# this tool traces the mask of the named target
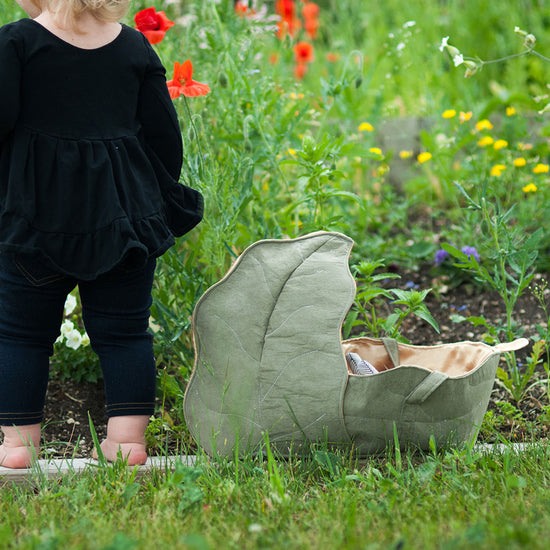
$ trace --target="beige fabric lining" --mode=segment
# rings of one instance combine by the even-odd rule
[[[479,342],[460,342],[449,344],[443,344],[436,346],[415,346],[399,343],[399,366],[416,366],[445,373],[450,377],[460,377],[470,372],[480,365],[490,356],[495,353],[494,348]],[[368,338],[358,338],[344,341],[342,345],[344,353],[356,353],[362,358],[370,362],[377,370],[382,371],[394,368],[392,361],[382,341]]]

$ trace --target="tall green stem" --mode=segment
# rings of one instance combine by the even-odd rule
[[[191,112],[188,102],[187,97],[183,96],[184,103],[186,114],[188,118],[190,124],[193,130],[199,154],[199,165],[200,167],[199,172],[199,176],[201,180],[204,178],[204,174],[203,155],[202,149],[200,141],[200,137]]]

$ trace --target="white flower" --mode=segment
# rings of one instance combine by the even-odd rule
[[[177,23],[183,27],[190,27],[198,20],[198,16],[194,14],[187,14],[177,19],[176,22]]]
[[[61,333],[62,337],[68,337],[68,336],[74,329],[74,324],[73,322],[69,320],[65,320],[62,324],[60,328]]]
[[[90,339],[87,333],[86,332],[82,335],[81,344],[83,346],[88,346],[90,343]]]
[[[65,306],[64,304],[64,309],[65,315],[67,315],[71,314],[74,310],[77,304],[76,297],[71,294],[69,294],[66,299]]]
[[[66,346],[70,348],[75,350],[79,348],[82,342],[82,336],[79,331],[75,329],[75,330],[71,331],[66,337]]]
[[[409,21],[408,21],[403,24],[403,28],[407,28],[412,27],[416,25],[416,21],[411,20]]]
[[[443,38],[439,48],[440,52],[444,52],[443,51],[448,44],[449,36],[447,36]]]
[[[460,65],[464,62],[463,56],[462,54],[458,54],[453,57],[454,66],[456,67]]]

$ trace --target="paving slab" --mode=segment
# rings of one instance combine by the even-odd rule
[[[31,468],[23,469],[15,469],[0,467],[0,486],[10,483],[19,484],[42,478],[55,479],[67,474],[79,473],[99,467],[98,462],[90,458],[86,459],[74,458],[76,459],[62,459],[40,460],[36,461]],[[136,466],[136,478],[140,477],[144,474],[152,470],[172,470],[179,459],[184,465],[193,466],[196,461],[196,457],[192,455],[182,455],[180,456],[156,457],[149,457],[144,465]]]

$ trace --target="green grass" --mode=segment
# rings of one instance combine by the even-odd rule
[[[150,548],[307,548],[350,549],[423,548],[453,549],[468,548],[546,548],[550,528],[549,453],[547,445],[535,445],[520,453],[509,449],[490,452],[454,451],[425,455],[388,453],[359,463],[346,455],[331,455],[321,450],[276,463],[276,476],[272,463],[252,458],[233,463],[212,462],[201,456],[194,468],[178,464],[171,474],[156,471],[137,481],[124,466],[97,469],[81,475],[68,475],[58,482],[36,480],[34,487],[4,487],[0,492],[2,548],[40,549],[53,548],[111,549]]]
[[[257,239],[299,236],[318,229],[343,231],[355,240],[352,267],[364,261],[430,271],[442,286],[465,280],[496,289],[509,308],[506,322],[478,317],[489,343],[523,335],[523,319],[512,303],[517,294],[533,291],[522,285],[534,271],[548,272],[550,190],[546,174],[532,172],[538,164],[548,165],[550,124],[541,110],[546,103],[548,63],[531,55],[488,66],[469,80],[439,47],[444,36],[466,56],[492,60],[522,51],[522,39],[513,33],[516,26],[536,35],[539,53],[549,56],[549,7],[536,0],[464,0],[366,3],[362,0],[321,0],[321,26],[314,42],[315,58],[302,82],[293,78],[293,44],[304,36],[278,41],[269,25],[233,16],[232,1],[166,3],[133,1],[131,14],[153,4],[178,22],[156,48],[171,78],[173,62],[192,59],[195,79],[210,84],[211,94],[189,101],[193,125],[182,101],[176,101],[185,143],[183,181],[202,190],[207,205],[204,223],[164,256],[159,266],[153,311],[162,404],[151,437],[160,439],[167,424],[184,433],[181,398],[194,361],[189,319],[198,297],[224,274],[237,255]],[[546,444],[538,443],[519,455],[510,450],[485,454],[458,451],[424,456],[392,453],[360,464],[348,456],[337,457],[318,451],[284,462],[249,460],[221,464],[201,457],[196,468],[178,467],[174,474],[154,473],[138,480],[124,467],[102,468],[54,482],[37,479],[32,487],[3,487],[0,491],[0,547],[51,549],[212,548],[546,548],[550,529],[549,458]],[[97,372],[83,353],[61,348],[56,356],[62,376],[87,379]],[[433,256],[443,243],[478,248],[479,266],[464,258],[434,268]],[[0,25],[23,15],[12,0],[0,0]],[[548,379],[548,347],[532,359]],[[502,149],[477,144],[482,136],[508,142]],[[527,337],[548,341],[548,324]],[[494,128],[478,131],[475,123],[488,117]],[[178,18],[190,13],[198,17],[187,27]],[[432,160],[421,164],[416,156],[429,151]],[[472,111],[471,120],[460,122],[459,113]],[[458,114],[448,120],[440,115],[450,108]],[[401,150],[411,150],[411,158],[399,161]],[[363,121],[372,125],[373,132],[358,130]],[[491,173],[495,165],[506,166],[499,176]],[[539,226],[544,230],[537,239],[529,238]],[[513,164],[519,157],[526,159],[524,168]],[[543,289],[541,306],[548,318]],[[401,141],[403,127],[412,129]],[[533,183],[537,192],[522,190]],[[79,324],[78,308],[72,318]]]

